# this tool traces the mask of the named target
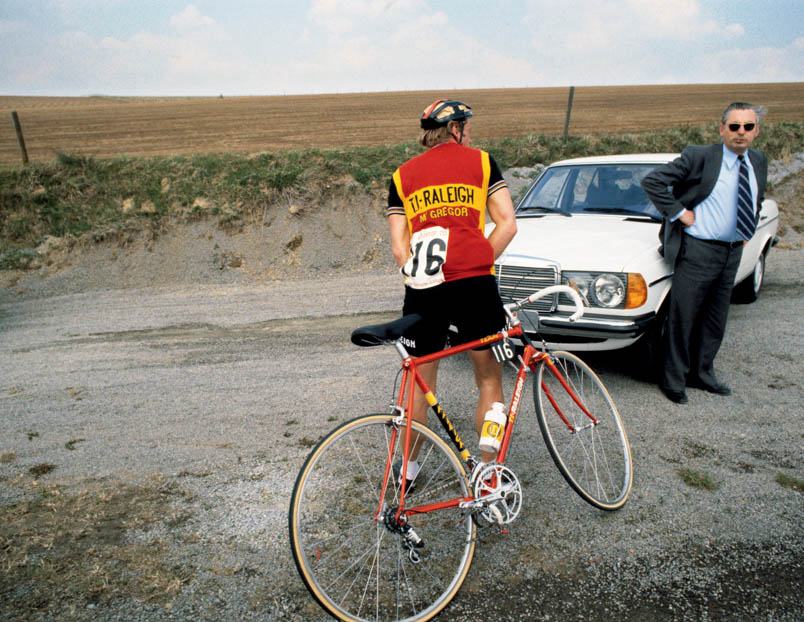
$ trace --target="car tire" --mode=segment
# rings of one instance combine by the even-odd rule
[[[758,299],[760,291],[764,281],[766,256],[766,251],[763,251],[759,256],[752,272],[748,277],[734,287],[732,294],[732,302],[741,303],[753,303]]]
[[[667,326],[669,306],[669,296],[660,308],[655,318],[647,327],[644,334],[633,346],[635,350],[633,360],[635,374],[650,382],[657,381],[663,365],[664,353],[664,338]]]

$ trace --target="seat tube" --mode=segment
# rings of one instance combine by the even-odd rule
[[[407,361],[403,368],[403,373],[400,385],[400,390],[397,402],[399,406],[406,403],[405,413],[406,423],[404,439],[403,458],[401,477],[406,479],[407,473],[408,461],[410,456],[415,388],[417,384],[416,380],[418,372],[414,363]]]
[[[409,367],[405,365],[402,370],[402,375],[398,394],[396,404],[398,410],[398,414],[402,414],[407,406],[405,400],[407,385],[411,376]]]

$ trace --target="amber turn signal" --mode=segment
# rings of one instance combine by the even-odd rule
[[[628,279],[627,294],[625,305],[625,309],[633,309],[642,306],[647,300],[648,291],[646,282],[642,275],[638,273],[628,273],[627,276]]]

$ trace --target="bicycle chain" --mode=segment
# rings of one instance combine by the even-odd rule
[[[448,488],[457,485],[457,480],[444,483],[434,488],[430,488],[413,493],[410,497],[406,496],[406,501],[409,497],[419,503],[420,500],[426,500],[432,497],[437,493]]]
[[[482,526],[475,520],[475,536],[467,542],[478,543],[492,535],[496,532],[505,535],[508,531],[498,525],[492,524]],[[420,557],[419,561],[426,561],[430,562],[445,558],[451,553],[450,549],[440,553],[428,554],[430,551],[425,544],[425,547],[418,550]],[[474,520],[472,513],[468,513],[460,520],[456,521],[456,526],[462,527],[461,523],[465,520]],[[403,537],[400,541],[404,548],[405,541]]]

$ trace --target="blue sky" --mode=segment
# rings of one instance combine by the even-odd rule
[[[459,3],[430,0],[317,0],[280,2],[271,0],[141,0],[0,0],[0,95],[139,95],[143,96],[244,95],[563,86],[804,81],[804,0],[465,0]]]

